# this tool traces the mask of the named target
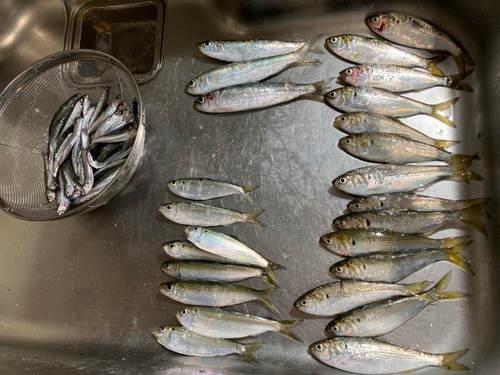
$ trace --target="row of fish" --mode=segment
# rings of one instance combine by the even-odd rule
[[[246,361],[258,363],[255,352],[260,346],[256,342],[243,344],[230,340],[259,335],[268,332],[278,332],[294,341],[303,342],[288,329],[303,321],[299,319],[281,321],[235,311],[224,310],[223,308],[257,300],[265,304],[274,314],[281,315],[280,309],[271,301],[270,296],[278,286],[273,270],[285,268],[272,262],[244,243],[228,235],[205,228],[209,226],[229,225],[238,222],[246,222],[261,225],[255,218],[262,210],[247,215],[197,202],[182,202],[177,204],[171,203],[161,206],[160,210],[166,217],[174,222],[190,226],[185,229],[186,240],[168,242],[163,245],[164,251],[173,259],[162,264],[161,269],[164,273],[179,280],[164,283],[159,286],[160,293],[172,299],[190,306],[179,310],[176,315],[181,327],[167,326],[157,328],[152,333],[160,344],[170,350],[181,354],[206,357],[238,354]],[[167,186],[171,192],[181,197],[196,201],[203,201],[233,195],[239,195],[252,199],[249,194],[256,186],[241,187],[233,184],[205,178],[191,178],[170,181]],[[267,289],[257,289],[233,283],[254,278],[261,279],[272,287]]]
[[[458,97],[443,103],[432,105],[402,96],[398,93],[440,86],[472,92],[473,88],[461,81],[472,72],[464,70],[466,65],[474,66],[471,58],[440,30],[423,20],[409,15],[391,12],[367,17],[364,22],[375,33],[393,42],[409,47],[448,52],[432,58],[423,58],[379,39],[350,34],[339,35],[326,39],[327,48],[337,56],[361,65],[350,67],[339,73],[339,81],[349,86],[325,93],[325,102],[345,113],[335,119],[333,126],[350,134],[339,141],[339,149],[359,159],[382,164],[353,170],[334,179],[333,185],[346,193],[361,196],[348,203],[349,213],[332,221],[337,231],[320,236],[320,245],[345,258],[330,266],[330,272],[340,280],[318,286],[299,297],[293,305],[298,309],[309,314],[334,317],[325,330],[336,337],[310,344],[310,352],[323,363],[345,371],[364,374],[381,374],[413,371],[429,366],[436,366],[451,370],[467,370],[466,366],[455,362],[466,353],[467,349],[452,353],[432,354],[387,343],[373,338],[393,331],[417,315],[429,305],[443,301],[469,298],[467,294],[446,291],[451,277],[451,271],[434,285],[428,280],[412,284],[397,283],[427,266],[440,261],[447,261],[473,275],[474,271],[460,253],[472,243],[470,235],[438,239],[423,236],[440,229],[446,223],[462,221],[486,234],[486,230],[479,217],[490,217],[485,210],[489,198],[482,198],[457,201],[414,194],[413,191],[444,179],[467,181],[484,179],[477,174],[466,170],[479,156],[455,154],[445,150],[460,142],[434,139],[405,125],[396,118],[422,114],[431,116],[451,127],[456,126],[443,112],[458,101]],[[450,54],[456,58],[459,74],[447,76],[436,66]],[[441,162],[445,165],[418,165],[423,162]]]
[[[108,104],[110,90],[106,89],[103,93],[96,104],[92,105],[89,95],[76,94],[70,97],[58,110],[51,121],[48,137],[49,139],[48,148],[45,158],[46,194],[49,204],[56,199],[58,206],[57,211],[60,216],[68,211],[72,206],[77,206],[92,199],[102,192],[115,177],[131,151],[137,131],[135,100],[132,107],[124,100],[117,96]]]

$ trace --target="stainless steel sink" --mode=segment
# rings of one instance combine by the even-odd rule
[[[286,317],[306,317],[291,307],[294,300],[304,292],[331,279],[327,268],[339,259],[318,246],[318,238],[331,230],[331,220],[343,213],[349,197],[330,187],[333,178],[346,171],[366,164],[343,154],[335,145],[343,135],[331,125],[338,112],[319,102],[303,100],[261,111],[219,116],[201,114],[192,109],[194,98],[183,93],[184,85],[195,75],[221,64],[199,54],[195,43],[208,39],[269,38],[303,40],[321,33],[324,37],[344,33],[370,34],[363,22],[365,16],[378,11],[395,10],[412,13],[435,23],[463,44],[477,64],[474,72],[466,81],[476,89],[472,95],[439,88],[410,95],[433,104],[460,95],[452,113],[457,130],[420,115],[404,121],[434,137],[463,140],[454,152],[480,153],[483,158],[471,168],[486,177],[483,183],[440,182],[426,190],[425,194],[454,198],[493,196],[488,210],[494,218],[487,222],[488,238],[465,226],[448,227],[434,236],[440,237],[470,233],[475,241],[466,254],[476,272],[475,278],[445,263],[430,266],[407,280],[438,279],[449,269],[454,269],[450,289],[472,294],[471,300],[442,303],[430,307],[404,326],[385,337],[388,341],[433,352],[446,352],[470,347],[462,362],[471,368],[470,375],[492,375],[500,373],[499,303],[498,254],[500,209],[499,205],[500,115],[500,29],[498,4],[489,0],[397,1],[372,1],[170,0],[167,5],[163,46],[163,67],[152,80],[140,86],[148,118],[147,154],[128,188],[100,209],[56,222],[30,223],[0,214],[0,366],[2,374],[41,373],[66,374],[80,373],[129,374],[329,374],[342,373],[316,362],[307,352],[308,344],[323,338],[328,319],[307,319],[293,331],[304,340],[303,345],[271,333],[256,339],[263,345],[257,354],[261,367],[245,363],[236,358],[200,359],[177,355],[161,348],[149,333],[157,325],[176,324],[174,313],[182,306],[159,295],[157,285],[168,279],[160,272],[160,263],[168,258],[160,248],[163,242],[183,238],[183,227],[167,222],[157,211],[159,204],[180,199],[168,195],[164,187],[169,179],[191,176],[208,177],[258,186],[253,203],[238,197],[223,198],[213,204],[243,211],[266,208],[262,218],[265,228],[242,224],[220,229],[257,248],[263,255],[288,268],[276,274],[281,287],[272,297]],[[53,0],[22,8],[20,2],[4,1],[0,6],[0,83],[2,87],[26,65],[62,47],[65,14],[70,14],[74,2],[63,3]],[[315,82],[335,75],[349,65],[326,52],[320,56],[321,66],[294,67],[273,78],[277,81]],[[237,309],[267,316],[271,314],[259,303],[249,303]],[[445,370],[429,368],[421,374],[446,374]],[[456,68],[451,60],[442,66],[450,74]],[[257,281],[248,283],[258,288],[265,286]]]

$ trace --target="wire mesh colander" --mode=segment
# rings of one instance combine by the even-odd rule
[[[18,218],[29,220],[48,220],[66,217],[95,208],[106,203],[124,187],[133,175],[143,154],[145,135],[145,117],[138,87],[132,75],[124,65],[110,55],[95,50],[73,50],[56,53],[40,60],[22,73],[0,94],[0,204],[5,211]],[[60,106],[71,96],[77,93],[88,94],[92,103],[96,103],[103,91],[110,87],[111,96],[119,95],[130,103],[135,99],[138,103],[138,130],[133,147],[127,159],[116,176],[102,192],[84,204],[72,208],[62,216],[57,215],[57,202],[47,202],[45,191],[44,155],[47,151],[49,129],[52,118]]]

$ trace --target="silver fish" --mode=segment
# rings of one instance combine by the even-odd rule
[[[317,359],[329,366],[345,371],[359,374],[376,375],[411,372],[431,366],[440,367],[444,369],[460,371],[470,369],[464,365],[455,362],[467,353],[468,349],[450,353],[440,354],[433,354],[398,346],[369,338],[357,338],[340,337],[318,341],[310,345],[309,350]]]
[[[341,280],[321,285],[305,293],[294,302],[294,306],[298,309],[309,314],[321,316],[331,316],[342,313],[378,300],[392,298],[398,296],[405,296],[417,294],[423,291],[433,283],[427,280],[419,283],[409,284],[381,283],[365,282],[354,280]]]
[[[223,262],[227,261],[227,258],[217,256],[201,249],[197,247],[189,241],[173,241],[163,244],[163,248],[165,252],[170,256],[175,259],[194,260],[209,260],[219,262]]]
[[[365,21],[370,30],[386,39],[396,43],[415,48],[437,51],[446,51],[452,54],[460,71],[465,72],[465,64],[474,67],[474,62],[468,53],[442,31],[428,22],[420,18],[406,14],[393,12],[389,12],[371,16],[366,18]]]
[[[395,208],[412,210],[417,211],[450,211],[461,210],[468,207],[487,204],[491,198],[482,198],[459,200],[452,200],[409,193],[393,193],[391,194],[377,194],[364,197],[360,197],[353,200],[347,204],[347,208],[352,212],[359,212]]]
[[[96,121],[107,106],[110,93],[110,88],[107,88],[103,93],[100,98],[91,117],[90,124],[92,124]]]
[[[430,116],[438,120],[451,127],[456,128],[455,124],[446,116],[442,112],[458,101],[459,97],[437,104],[428,104],[380,89],[367,87],[345,87],[333,90],[325,94],[325,100],[332,106],[342,111],[349,112],[365,111],[372,113],[395,117],[407,117],[422,114]]]
[[[246,213],[242,213],[222,208],[199,203],[179,202],[181,203],[168,203],[160,206],[159,210],[167,219],[180,224],[189,225],[212,226],[217,226],[230,225],[236,223],[248,223],[259,226],[264,226],[256,219],[264,210],[257,210]]]
[[[233,263],[257,266],[258,267],[275,269],[284,267],[269,261],[253,249],[232,237],[222,233],[199,227],[189,227],[184,230],[188,240],[199,248],[212,254],[226,259]]]
[[[374,337],[386,334],[398,328],[417,315],[428,306],[433,303],[450,300],[461,299],[467,299],[471,296],[465,294],[454,292],[445,292],[451,277],[451,270],[429,291],[420,293],[418,295],[375,302],[353,310],[346,313],[330,322],[325,329],[327,333],[332,333],[337,336],[360,337]]]
[[[346,69],[340,72],[338,79],[343,82],[353,86],[372,87],[387,90],[393,92],[404,92],[421,90],[437,86],[442,86],[457,90],[473,92],[473,87],[461,81],[473,71],[447,76],[436,75],[409,68],[393,65],[358,65]]]
[[[187,199],[196,200],[206,200],[233,195],[242,195],[246,197],[250,197],[249,193],[256,189],[259,186],[248,186],[242,187],[231,183],[205,178],[188,178],[184,179],[177,179],[167,182],[167,188],[175,194]]]
[[[54,157],[53,170],[53,174],[56,178],[59,169],[62,164],[68,156],[75,144],[80,140],[83,123],[83,117],[78,117],[75,121],[74,128],[73,132],[69,134],[61,146],[57,151]]]
[[[301,48],[308,41],[296,42],[273,40],[261,40],[256,39],[252,40],[210,40],[198,43],[197,48],[205,55],[222,61],[233,62],[242,62],[266,57],[270,57],[294,52]]]
[[[297,98],[310,94],[314,94],[322,98],[320,93],[324,87],[331,80],[329,79],[309,84],[285,83],[260,82],[226,88],[212,92],[199,97],[193,104],[193,108],[201,112],[214,113],[221,113],[236,112],[264,108],[291,101]]]
[[[331,37],[326,40],[326,44],[329,50],[344,59],[360,64],[389,64],[407,67],[419,67],[430,71],[438,75],[443,75],[442,71],[435,66],[449,56],[447,54],[443,54],[430,58],[425,58],[401,49],[385,41],[360,35],[348,34],[344,34]]]
[[[296,63],[307,63],[319,65],[318,61],[309,57],[308,53],[314,43],[318,37],[308,40],[299,50],[283,55],[252,60],[245,62],[237,62],[218,67],[197,76],[186,85],[185,90],[188,94],[200,95],[215,91],[225,87],[260,81],[275,74],[280,72],[289,66]]]
[[[425,250],[408,252],[407,253],[373,254],[359,256],[345,259],[334,264],[330,267],[330,272],[335,276],[342,279],[352,279],[366,281],[389,282],[396,282],[401,280],[429,265],[442,261],[446,261],[467,272],[473,275],[475,274],[470,265],[460,254],[471,242],[467,242],[448,249]]]
[[[58,186],[56,190],[56,195],[58,207],[57,210],[58,215],[61,215],[67,212],[70,208],[72,204],[69,198],[67,197],[65,193],[64,184],[61,176],[59,176],[58,181]]]
[[[280,315],[281,313],[274,303],[269,299],[269,295],[276,290],[273,288],[259,290],[234,284],[210,282],[177,281],[160,284],[159,291],[166,296],[174,300],[190,305],[221,307],[231,306],[255,300],[260,300],[274,312]]]
[[[45,184],[46,193],[46,197],[49,203],[53,202],[56,198],[55,188],[56,189],[57,188],[57,184],[55,179],[53,175],[52,164],[47,154],[44,153],[43,156],[44,160],[45,176],[46,186]]]
[[[209,357],[224,356],[232,354],[237,354],[247,361],[258,364],[258,362],[253,353],[258,350],[260,344],[256,343],[240,344],[229,340],[212,338],[197,334],[188,330],[184,327],[166,326],[153,329],[152,334],[156,339],[159,344],[174,352],[185,355],[201,357]]]
[[[161,270],[168,275],[183,280],[223,282],[237,282],[252,278],[261,278],[271,285],[277,287],[273,270],[250,266],[224,263],[202,260],[175,260],[162,263]]]
[[[432,161],[441,161],[449,164],[464,163],[469,165],[481,158],[476,154],[472,155],[456,154],[449,152],[428,144],[417,141],[400,134],[382,133],[361,133],[347,136],[340,139],[338,143],[338,147],[349,154],[362,160],[379,163],[399,164],[416,163]]]
[[[94,175],[95,179],[96,179],[95,183],[90,191],[86,194],[79,197],[74,201],[74,205],[79,205],[88,201],[94,198],[102,192],[111,182],[117,175],[121,169],[121,164],[109,170],[97,179],[97,174]]]
[[[435,231],[448,223],[462,222],[475,228],[482,233],[486,235],[486,229],[479,219],[479,217],[492,218],[485,210],[486,202],[475,206],[453,211],[416,211],[396,209],[390,209],[361,212],[356,212],[343,215],[333,220],[333,225],[338,229],[353,229],[378,230],[410,234],[430,233]]]
[[[99,117],[92,122],[89,128],[89,134],[91,134],[95,132],[98,128],[102,126],[105,121],[116,112],[121,102],[121,98],[118,94],[107,107],[100,113]]]
[[[89,95],[85,95],[80,97],[73,107],[73,108],[70,114],[66,118],[64,125],[59,133],[61,135],[65,133],[72,126],[76,123],[76,119],[80,117],[82,117],[85,99]]]
[[[345,257],[349,257],[375,253],[404,252],[425,249],[441,249],[450,248],[462,243],[469,242],[472,236],[463,236],[435,239],[416,235],[372,230],[347,229],[322,235],[320,239],[320,244],[327,249],[338,255]]]
[[[429,144],[442,149],[446,149],[460,143],[460,141],[456,141],[436,139],[430,137],[406,125],[396,118],[365,112],[353,112],[337,116],[334,121],[334,127],[349,134],[368,133],[373,133],[377,132],[386,133],[401,134],[417,141]]]
[[[259,335],[268,332],[278,332],[286,337],[295,341],[303,342],[288,329],[301,323],[303,319],[286,320],[280,321],[243,313],[236,311],[230,311],[216,308],[196,306],[183,308],[176,313],[176,317],[181,324],[189,330],[205,336],[217,338],[239,338]]]
[[[98,143],[115,143],[124,142],[135,138],[137,134],[138,130],[135,128],[130,128],[132,129],[127,129],[127,130],[120,133],[108,135],[98,136],[100,137],[94,136],[92,139],[91,145],[94,145]]]
[[[84,174],[84,178],[82,190],[82,194],[87,194],[92,188],[94,184],[94,173],[92,168],[89,162],[88,157],[89,153],[88,152],[90,145],[90,140],[88,130],[84,129],[81,134],[81,153],[83,169]]]
[[[348,172],[334,179],[332,183],[339,189],[345,192],[356,195],[363,196],[388,193],[407,192],[426,187],[431,184],[446,179],[451,180],[462,181],[467,183],[471,180],[482,181],[483,177],[471,171],[466,171],[469,165],[462,163],[446,166],[430,166],[408,165],[379,165],[359,168]]]

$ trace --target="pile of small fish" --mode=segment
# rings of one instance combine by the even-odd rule
[[[314,45],[320,35],[303,42],[294,42],[270,40],[214,41],[207,41],[197,44],[198,49],[204,54],[215,59],[231,62],[229,64],[216,68],[199,75],[189,82],[185,87],[186,92],[193,95],[202,95],[194,102],[193,107],[200,112],[215,113],[237,112],[267,107],[290,101],[300,97],[307,97],[323,101],[323,94],[322,89],[332,80],[328,79],[311,84],[259,82],[282,71],[291,65],[304,64],[311,64],[318,65],[320,62],[308,56],[310,52],[323,53],[322,49],[316,49]]]
[[[110,90],[106,89],[96,104],[92,106],[88,95],[75,94],[68,99],[58,110],[52,119],[49,130],[49,142],[45,160],[46,194],[49,203],[57,200],[58,207],[57,211],[60,216],[68,211],[72,206],[77,206],[93,198],[106,188],[115,177],[131,151],[137,131],[136,110],[137,106],[135,100],[132,108],[117,95],[108,106]]]
[[[327,39],[326,44],[331,51],[342,58],[362,65],[351,67],[340,73],[339,80],[354,87],[344,87],[325,94],[325,100],[334,107],[346,113],[336,117],[334,126],[350,134],[339,141],[339,148],[362,160],[383,164],[353,170],[334,179],[333,184],[342,191],[359,196],[348,204],[349,213],[335,219],[332,224],[338,231],[321,236],[320,242],[323,247],[345,258],[330,266],[330,272],[340,280],[319,286],[298,297],[293,306],[309,314],[336,317],[326,326],[326,332],[338,336],[310,344],[310,352],[325,364],[349,372],[365,374],[379,374],[408,372],[435,365],[450,370],[467,370],[466,366],[456,363],[468,350],[442,354],[431,354],[390,344],[373,338],[393,331],[414,317],[429,305],[442,301],[469,298],[465,294],[445,291],[451,276],[451,271],[432,287],[428,280],[413,284],[397,283],[424,267],[440,261],[447,261],[473,275],[473,270],[460,253],[472,242],[470,236],[435,239],[424,236],[440,229],[444,224],[462,221],[486,234],[486,230],[479,217],[490,217],[484,210],[490,198],[451,200],[414,194],[414,190],[444,179],[463,181],[483,180],[478,174],[466,170],[479,156],[456,154],[443,150],[459,142],[433,139],[407,126],[395,118],[423,114],[431,116],[450,126],[456,127],[442,112],[459,98],[432,106],[394,93],[425,89],[435,86],[444,86],[459,90],[473,91],[471,87],[460,81],[467,76],[465,65],[475,66],[471,58],[447,36],[424,20],[400,13],[386,13],[366,18],[366,23],[373,32],[391,41],[409,47],[446,51],[455,57],[460,74],[445,77],[435,65],[449,54],[426,59],[401,49],[385,41],[358,35],[339,35]],[[413,69],[427,69],[434,74]],[[433,162],[433,165],[421,165],[422,162]]]
[[[263,210],[259,210],[248,213],[241,213],[197,202],[165,203],[158,210],[171,221],[188,226],[185,230],[187,241],[174,241],[163,244],[164,251],[174,259],[161,264],[161,270],[166,274],[180,280],[163,283],[159,286],[159,290],[164,296],[191,306],[183,308],[177,312],[176,317],[182,326],[166,326],[157,328],[152,332],[160,345],[179,354],[207,357],[237,354],[249,362],[258,363],[254,353],[259,347],[258,342],[243,344],[230,340],[259,335],[266,332],[278,332],[293,340],[301,342],[289,329],[302,321],[301,319],[280,321],[221,308],[256,300],[260,300],[274,313],[280,315],[280,311],[269,297],[277,286],[274,270],[284,267],[269,261],[252,248],[230,236],[205,228],[244,222],[260,226],[261,224],[256,218]],[[170,191],[177,195],[190,200],[203,201],[237,194],[252,198],[249,194],[256,186],[241,187],[233,184],[205,178],[190,178],[170,181],[167,185]],[[262,279],[272,287],[265,290],[234,284],[252,278]]]

